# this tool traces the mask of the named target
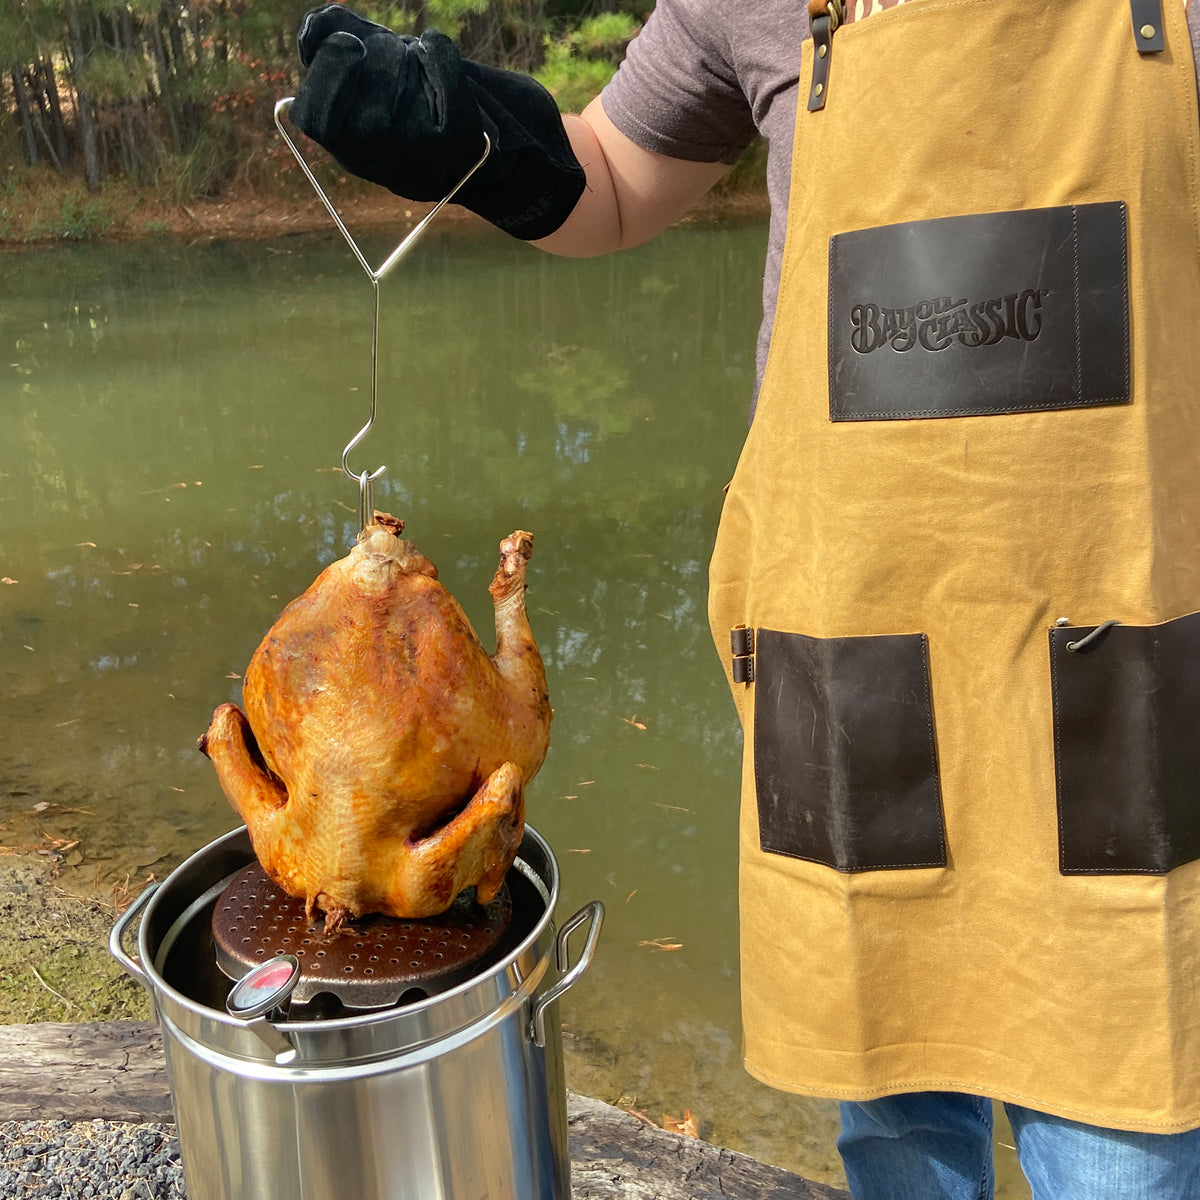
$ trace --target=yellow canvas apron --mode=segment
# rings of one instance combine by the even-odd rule
[[[888,12],[804,42],[789,219],[777,316],[759,407],[727,497],[711,569],[710,619],[746,733],[740,857],[745,1062],[752,1075],[785,1090],[850,1099],[941,1088],[981,1093],[1094,1124],[1162,1133],[1200,1126],[1200,623],[1200,396],[1200,150],[1193,64],[1182,8],[1119,0],[913,0]]]

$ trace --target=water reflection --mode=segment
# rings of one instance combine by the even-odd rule
[[[563,873],[565,913],[598,896],[610,911],[598,959],[564,1005],[571,1086],[607,1099],[632,1098],[654,1118],[692,1108],[708,1137],[820,1178],[835,1178],[832,1105],[784,1096],[753,1083],[739,1068],[735,886],[739,732],[706,627],[705,575],[723,492],[746,428],[764,228],[682,229],[639,251],[592,263],[550,259],[498,235],[429,237],[383,285],[379,422],[353,456],[357,469],[387,463],[375,503],[401,517],[490,646],[490,581],[499,539],[517,526],[535,531],[529,600],[556,710],[550,755],[528,798],[530,818],[555,848]],[[99,888],[167,869],[235,823],[209,765],[193,747],[218,702],[240,699],[240,672],[277,612],[353,541],[358,491],[338,467],[342,448],[368,415],[371,287],[336,235],[255,245],[67,249],[0,257],[0,399],[9,418],[0,451],[0,675],[7,735],[0,747],[0,841],[67,835],[84,839],[74,885]],[[364,253],[377,262],[389,247],[366,242]]]

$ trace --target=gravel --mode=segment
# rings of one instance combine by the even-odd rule
[[[179,1146],[173,1124],[133,1124],[94,1120],[82,1122],[54,1121],[0,1121],[0,1196],[7,1200],[185,1200]]]

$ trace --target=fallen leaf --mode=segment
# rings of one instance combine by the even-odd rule
[[[637,893],[638,889],[635,888],[626,896],[625,901],[627,904]]]
[[[141,570],[146,569],[156,573],[162,572],[165,568],[159,564],[146,564],[138,562],[130,564],[125,570],[112,570],[110,573],[116,576],[127,576]]]
[[[689,1109],[685,1109],[682,1120],[677,1119],[663,1113],[662,1126],[665,1130],[693,1138],[699,1138],[699,1122]]]
[[[684,807],[668,804],[661,802],[652,802],[656,806],[669,811],[676,811],[684,813],[690,813],[694,811]]]
[[[573,800],[578,798],[578,794],[566,794],[561,797],[562,799],[567,800]]]
[[[230,679],[240,679],[242,674],[235,672],[230,672],[225,675],[225,678]]]
[[[644,730],[647,728],[646,724],[639,721],[636,713],[630,718],[622,718],[623,722],[628,724],[640,730]]]
[[[586,855],[591,853],[591,848],[569,848],[567,852],[577,854]]]
[[[648,770],[658,771],[660,768],[652,764],[642,762],[638,762],[636,765],[640,768]]]
[[[589,786],[595,783],[595,780],[588,780],[584,781],[581,781],[576,785],[580,787]]]
[[[48,845],[51,852],[58,853],[66,853],[80,845],[81,839],[77,839],[54,838],[45,833],[42,838]]]
[[[642,1110],[636,1107],[636,1096],[629,1096],[623,1095],[617,1099],[615,1106],[628,1113],[647,1125],[657,1128],[652,1119]]]
[[[136,897],[136,893],[129,888],[129,878],[127,874],[123,882],[112,884],[113,907],[118,914],[126,910]]]
[[[676,942],[664,937],[647,940],[638,941],[638,947],[648,947],[658,951],[675,951],[683,948],[683,944]]]
[[[12,586],[18,584],[18,581],[8,576],[0,577],[0,584]]]
[[[76,544],[79,547],[87,547],[96,548],[96,543],[89,541],[84,541]]]

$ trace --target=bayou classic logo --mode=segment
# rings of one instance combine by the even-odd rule
[[[1051,294],[1048,290],[1026,289],[1000,297],[971,303],[964,299],[953,299],[949,296],[925,300],[906,308],[888,308],[872,303],[857,303],[850,309],[851,345],[855,351],[865,355],[886,345],[899,352],[906,352],[918,345],[929,351],[942,351],[956,343],[970,348],[994,345],[1007,338],[1034,342],[1042,331],[1042,300]]]

